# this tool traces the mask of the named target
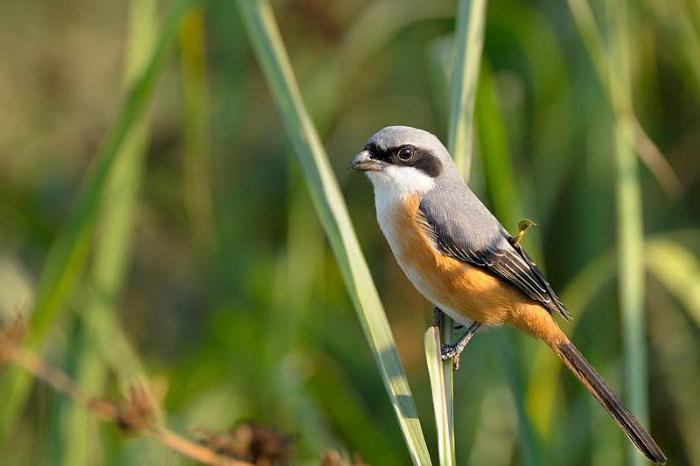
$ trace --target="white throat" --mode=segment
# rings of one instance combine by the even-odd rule
[[[423,172],[413,167],[402,167],[391,165],[380,171],[373,171],[367,172],[368,177],[371,181],[374,189],[376,212],[379,223],[385,235],[387,235],[386,226],[387,228],[386,220],[394,206],[403,198],[415,194],[424,194],[431,190],[435,187],[435,180],[431,177]]]
[[[435,180],[431,177],[423,172],[413,167],[402,167],[390,165],[381,171],[373,171],[367,172],[368,177],[373,184],[378,213],[380,204],[392,203],[406,196],[416,194],[424,194],[434,188],[435,184]]]

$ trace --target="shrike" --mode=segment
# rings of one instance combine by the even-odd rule
[[[378,223],[400,267],[420,293],[453,319],[468,326],[466,332],[455,345],[445,345],[442,350],[443,358],[456,360],[468,341],[481,325],[493,326],[509,324],[546,343],[617,423],[642,454],[655,463],[665,464],[667,458],[650,435],[623,405],[601,377],[563,333],[553,316],[558,315],[568,320],[571,316],[542,273],[517,242],[466,185],[443,144],[432,134],[423,130],[402,126],[389,126],[370,137],[365,149],[351,161],[351,168],[366,173],[373,185]]]

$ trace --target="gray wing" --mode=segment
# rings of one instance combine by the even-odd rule
[[[557,296],[541,271],[520,246],[512,241],[512,238],[476,196],[464,184],[454,181],[450,184],[448,179],[442,189],[433,190],[424,196],[420,205],[420,211],[425,228],[440,252],[470,265],[478,267],[517,288],[529,298],[542,304],[547,310],[561,314],[567,320],[571,319],[571,315]]]

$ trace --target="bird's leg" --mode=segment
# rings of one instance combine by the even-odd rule
[[[438,307],[434,307],[434,315],[433,326],[437,327],[441,327],[440,326],[443,320],[444,314]]]
[[[442,310],[435,306],[434,311],[434,315],[433,326],[438,327],[440,327],[444,318],[445,314]],[[464,325],[459,324],[461,325],[456,325],[455,324],[454,329],[460,329],[464,328]]]
[[[452,361],[454,370],[459,369],[460,355],[472,337],[480,327],[481,323],[474,321],[467,329],[464,334],[460,337],[456,343],[442,345],[441,350],[441,356],[443,360],[451,359]]]

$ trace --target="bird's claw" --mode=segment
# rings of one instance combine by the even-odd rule
[[[453,370],[457,370],[459,368],[460,360],[460,352],[458,346],[460,345],[444,344],[441,347],[441,358],[446,361],[451,360],[452,362]]]

